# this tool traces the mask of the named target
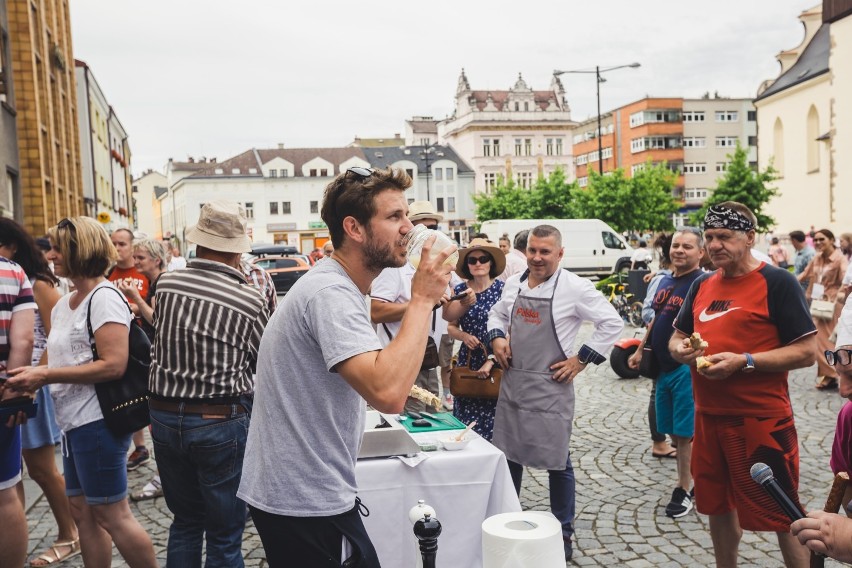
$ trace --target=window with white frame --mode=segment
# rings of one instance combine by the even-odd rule
[[[281,169],[280,172],[280,177],[285,177],[283,178],[289,177],[289,170],[285,169]]]
[[[285,214],[291,214],[291,202],[282,202],[282,213]]]
[[[269,211],[270,215],[275,215],[279,214],[279,204],[276,200],[276,202],[269,202]]]
[[[683,122],[705,122],[705,111],[683,111]]]
[[[546,156],[550,156],[554,155],[554,139],[552,138],[547,138],[546,141]]]
[[[310,207],[310,213],[318,213],[318,201],[310,201],[309,205]]]
[[[631,128],[634,127],[639,126],[644,124],[644,112],[640,111],[631,114],[629,118],[629,123]]]
[[[499,138],[483,138],[483,156],[488,157],[492,156],[497,157],[500,155]]]
[[[440,197],[439,197],[437,198],[436,199],[436,208],[437,212],[443,212],[445,211],[444,206],[444,198]]]
[[[579,165],[585,165],[587,162],[588,155],[586,154],[581,154],[576,157],[576,164]]]
[[[645,163],[641,163],[639,164],[635,164],[631,166],[631,175],[634,175],[639,172],[645,169],[646,165]]]
[[[668,162],[667,165],[669,170],[677,174],[684,174],[684,164],[681,162]]]
[[[445,179],[449,181],[455,180],[454,179],[454,169],[450,167],[445,169]]]
[[[716,165],[716,172],[722,173],[727,171],[729,163],[727,162],[717,162]]]
[[[602,154],[602,158],[605,159],[612,158],[613,154],[612,147],[605,147],[607,148],[603,148]]]
[[[455,197],[447,197],[447,212],[455,212],[456,210],[455,201]]]
[[[706,137],[683,137],[683,146],[686,148],[706,148]]]
[[[514,141],[514,155],[517,156],[521,156],[522,148],[522,139],[518,138],[517,137]]]
[[[738,122],[738,111],[715,111],[715,122]]]
[[[270,169],[269,172],[269,177],[272,178],[276,178],[277,176],[277,170],[275,169]]]
[[[589,153],[588,156],[588,160],[590,163],[599,161],[599,153],[596,149],[595,151]]]
[[[706,173],[707,169],[706,163],[683,163],[683,170],[684,174],[693,174]]]
[[[721,137],[716,137],[715,142],[716,140],[716,147],[735,147],[739,138],[735,136],[723,136]]]
[[[442,181],[443,179],[443,168],[434,168],[434,179],[437,181]]]
[[[497,182],[497,173],[491,172],[487,172],[483,174],[485,184],[485,188],[486,192],[490,192],[495,186]]]
[[[650,149],[667,149],[678,148],[682,146],[682,139],[678,136],[651,136],[649,137],[639,138],[631,140],[631,152],[635,153]]]
[[[559,155],[558,156],[563,154],[563,139],[561,138],[556,138],[555,141],[556,144],[555,155]]]
[[[530,189],[532,184],[532,172],[527,172],[521,171],[517,172],[516,183],[521,187],[525,189]]]
[[[245,202],[244,207],[245,207],[246,217],[248,219],[254,219],[254,213],[253,202]]]
[[[587,187],[588,183],[588,179],[587,175],[582,177],[578,178],[578,186],[581,187]]]
[[[532,155],[532,140],[531,138],[527,138],[525,139],[524,140],[524,156],[528,156]]]
[[[631,140],[631,152],[634,153],[640,152],[645,150],[645,138],[637,138]]]
[[[687,200],[705,200],[708,196],[709,193],[707,189],[695,188],[690,189],[686,189],[684,192],[684,198]]]

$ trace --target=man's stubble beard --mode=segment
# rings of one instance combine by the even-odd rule
[[[382,246],[377,246],[371,230],[367,225],[366,230],[367,240],[364,249],[365,268],[369,271],[379,271],[390,267],[399,268],[405,264],[405,259],[397,258],[393,253],[393,248],[389,243]]]

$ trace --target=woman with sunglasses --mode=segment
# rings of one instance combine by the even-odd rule
[[[501,298],[504,282],[496,278],[505,270],[506,258],[502,251],[484,239],[473,239],[467,248],[460,250],[456,272],[467,281],[455,287],[454,295],[465,293],[466,297],[458,302],[452,302],[444,307],[443,316],[449,323],[448,332],[451,338],[464,342],[458,354],[457,365],[480,371],[481,376],[486,377],[497,363],[486,356],[492,354],[486,340],[488,314],[491,308]],[[487,399],[455,397],[453,415],[466,424],[476,420],[474,430],[487,440],[491,440],[497,399]]]
[[[33,567],[46,566],[63,561],[79,554],[80,549],[76,526],[72,517],[63,479],[56,466],[54,454],[56,445],[60,439],[60,431],[55,419],[53,401],[46,389],[38,389],[36,399],[39,409],[38,414],[22,426],[22,454],[30,476],[39,486],[46,497],[58,527],[58,537],[51,547],[30,562]],[[22,226],[10,219],[0,217],[0,255],[19,264],[30,280],[36,305],[32,365],[41,365],[45,359],[46,340],[50,330],[50,317],[53,308],[61,296],[57,288],[59,281],[51,271],[47,261],[33,239]],[[21,493],[24,485],[19,485]]]
[[[829,229],[823,229],[816,232],[813,238],[816,254],[803,272],[796,277],[801,281],[810,280],[805,293],[807,301],[818,300],[836,301],[848,263],[844,255],[835,246],[835,236]],[[841,306],[835,306],[834,314],[832,319],[813,318],[817,329],[817,352],[818,374],[816,388],[822,390],[837,388],[837,375],[835,369],[826,363],[823,353],[828,350],[834,350],[835,346],[830,337],[837,323]]]
[[[66,494],[69,498],[72,515],[77,524],[84,566],[105,567],[111,565],[113,542],[130,567],[155,568],[157,564],[150,537],[134,517],[127,500],[126,457],[131,435],[116,436],[106,427],[93,383],[118,379],[123,375],[128,361],[129,327],[133,319],[125,299],[103,275],[117,257],[117,252],[105,230],[93,218],[76,217],[62,221],[48,232],[51,248],[46,258],[53,263],[56,274],[70,279],[76,290],[58,300],[51,314],[51,331],[47,339],[48,365],[9,370],[9,383],[20,389],[33,391],[48,384],[55,406],[57,422],[62,431],[62,448]],[[92,346],[87,324],[90,305],[90,319],[99,360],[93,360]]]

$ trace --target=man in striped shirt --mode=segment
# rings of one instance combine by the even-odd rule
[[[156,458],[166,502],[174,516],[168,543],[167,564],[171,566],[200,566],[206,531],[208,566],[243,567],[241,544],[245,521],[245,504],[235,496],[240,481],[254,386],[253,376],[260,339],[270,314],[266,300],[246,279],[240,264],[241,253],[250,251],[244,208],[235,203],[219,201],[204,204],[198,224],[187,232],[187,239],[197,244],[197,258],[189,262],[186,269],[162,274],[157,286],[154,321],[156,331],[150,375],[152,435],[157,448]]]

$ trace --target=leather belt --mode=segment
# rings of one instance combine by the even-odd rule
[[[246,414],[247,412],[242,404],[229,405],[223,404],[187,403],[170,402],[158,400],[150,398],[148,402],[151,409],[179,413],[208,415],[223,416],[230,416],[234,410],[238,414]]]

